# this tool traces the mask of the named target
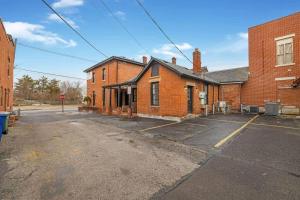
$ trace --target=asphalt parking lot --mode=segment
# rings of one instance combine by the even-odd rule
[[[294,119],[284,119],[276,117],[263,116],[259,116],[235,137],[222,146],[218,152],[208,159],[206,163],[201,166],[191,174],[189,178],[184,180],[177,185],[162,194],[156,194],[155,199],[203,199],[216,200],[214,199],[237,200],[243,199],[280,200],[284,199],[293,200],[300,199],[300,120]],[[218,121],[226,123],[235,123],[244,122],[244,117],[234,116],[223,116],[221,115],[208,117],[213,121]]]
[[[24,113],[22,118],[3,140],[0,146],[0,199],[143,199],[279,199],[300,199],[300,120],[274,117],[235,114],[227,115],[213,115],[177,122],[143,118],[128,119],[123,117],[101,115],[90,113],[71,111],[63,113],[56,111],[29,111]],[[225,141],[220,146],[216,147],[221,141]],[[241,131],[236,131],[244,126]]]

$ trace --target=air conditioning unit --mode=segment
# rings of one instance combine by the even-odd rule
[[[267,102],[265,105],[265,115],[268,115],[275,116],[279,115],[280,105],[280,103],[276,102]]]
[[[245,106],[247,105],[242,105],[242,112],[245,113],[255,114],[259,113],[259,107],[255,105],[249,105]]]

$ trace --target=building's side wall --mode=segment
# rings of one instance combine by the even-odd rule
[[[140,66],[129,63],[114,60],[111,61],[95,69],[90,72],[92,74],[94,71],[95,75],[95,83],[93,83],[91,77],[90,78],[87,82],[87,94],[92,100],[92,95],[94,90],[96,93],[96,104],[95,106],[99,108],[100,111],[105,111],[103,105],[103,100],[102,102],[103,97],[102,86],[107,85],[125,82],[135,77],[140,73],[143,68]],[[111,95],[111,102],[112,108],[115,108],[116,102],[115,90],[112,90]],[[110,94],[109,89],[106,89],[105,94],[105,100],[106,106],[104,107],[108,108],[109,104],[109,100]],[[102,80],[102,69],[105,68],[106,70],[106,76],[105,80]]]
[[[14,70],[15,49],[15,45],[9,38],[6,34],[4,27],[1,21],[0,22],[0,74],[0,111],[11,111],[13,106],[13,81],[14,73],[13,68]]]
[[[163,66],[159,66],[159,77],[151,77],[151,67],[149,68],[137,83],[137,100],[138,98],[137,106],[137,110],[138,114],[143,115],[153,116],[168,117],[184,117],[188,115],[187,92],[187,87],[192,85],[193,89],[193,110],[192,114],[200,114],[204,112],[203,108],[200,103],[199,94],[200,91],[203,91],[203,83],[194,80],[182,78],[179,75]],[[159,82],[159,106],[151,106],[151,94],[150,90],[151,82]],[[213,103],[213,96],[215,96],[215,104],[218,100],[218,87],[214,86],[215,88],[213,92],[213,88],[212,84],[209,88],[209,100],[210,110]]]
[[[226,84],[220,85],[219,89],[220,95],[220,101],[224,101],[228,102],[231,107],[232,110],[240,110],[241,100],[241,84],[235,83],[237,84]]]
[[[300,77],[300,13],[298,13],[293,15],[269,22],[249,29],[249,80],[243,85],[242,94],[242,103],[246,104],[263,106],[266,101],[279,101],[284,105],[300,105],[295,99],[300,98],[300,96],[298,96],[300,88],[294,89],[289,88],[293,80],[285,81],[275,80],[276,78],[289,77]],[[276,67],[276,43],[275,38],[285,36],[290,34],[296,34],[293,38],[293,43],[294,65]]]

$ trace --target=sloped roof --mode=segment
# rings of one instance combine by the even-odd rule
[[[141,66],[142,67],[143,67],[146,65],[142,63],[134,60],[123,57],[113,56],[112,56],[108,58],[84,70],[84,72],[88,72],[94,69],[99,67],[104,64],[113,60],[116,60],[125,62],[130,63]]]
[[[156,58],[152,57],[148,64],[136,78],[134,81],[138,81],[142,76],[148,69],[153,62],[156,62],[164,66],[178,74],[180,76],[187,77],[185,78],[190,78],[207,82],[219,84],[217,83],[219,82],[209,77],[204,74],[199,75],[194,73],[193,72],[192,70],[182,66],[173,64],[169,62]]]
[[[207,72],[205,75],[221,83],[239,82],[242,83],[248,80],[248,67],[239,67],[241,68],[236,68],[223,70],[211,72]]]

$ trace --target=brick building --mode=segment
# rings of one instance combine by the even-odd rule
[[[142,63],[120,57],[112,57],[86,70],[90,75],[88,82],[88,94],[92,99],[93,105],[103,112],[110,113],[132,112],[139,116],[154,117],[165,117],[176,120],[191,115],[198,115],[203,114],[206,107],[210,112],[219,101],[226,101],[233,110],[240,110],[241,104],[259,106],[263,107],[266,102],[271,101],[281,102],[282,105],[300,107],[300,12],[264,24],[249,28],[249,67],[244,67],[213,72],[207,72],[207,68],[201,66],[201,54],[197,48],[193,53],[193,68],[189,69],[176,64],[176,58],[172,58],[171,62],[152,57],[148,64],[145,56]]]
[[[278,19],[256,26],[249,28],[248,32],[249,38],[249,77],[247,82],[243,85],[242,90],[241,100],[243,104],[263,106],[266,101],[277,101],[284,105],[295,106],[300,107],[300,88],[295,84],[300,77],[300,12],[294,14]]]
[[[87,82],[87,94],[92,98],[92,105],[98,108],[100,112],[112,114],[119,114],[122,112],[131,112],[136,113],[136,115],[152,117],[166,117],[176,119],[184,117],[188,115],[198,115],[204,112],[205,104],[208,104],[208,109],[212,110],[213,104],[217,104],[219,93],[219,83],[202,73],[201,58],[200,52],[197,48],[193,54],[193,69],[188,69],[176,64],[176,58],[172,58],[172,62],[168,62],[157,58],[152,58],[147,64],[147,58],[143,57],[143,64],[126,58],[118,57],[112,57],[101,62],[85,70],[89,74],[89,78]],[[200,92],[206,93],[202,103],[199,97]]]
[[[0,20],[0,73],[0,111],[11,111],[13,106],[13,75],[15,52],[15,48],[16,46],[11,35],[6,34],[6,32],[3,24],[1,18]]]
[[[135,78],[143,69],[147,61],[147,57],[144,57],[144,63],[142,63],[122,57],[113,56],[85,70],[84,72],[88,73],[87,90],[87,95],[91,98],[92,102],[92,106],[97,107],[100,112],[105,112],[109,113],[114,112],[120,112],[122,107],[126,112],[129,105],[129,96],[127,92],[127,87],[123,86],[129,81]],[[135,89],[133,92],[136,93]],[[135,102],[135,99],[132,100]]]

